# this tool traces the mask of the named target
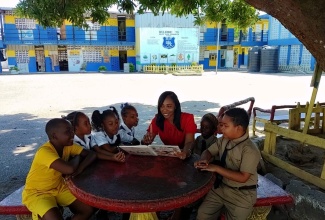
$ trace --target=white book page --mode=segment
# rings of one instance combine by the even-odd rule
[[[125,151],[129,153],[130,154],[138,155],[149,156],[157,156],[157,153],[150,147],[146,145],[136,145],[132,146],[120,146],[118,147]]]
[[[178,146],[174,145],[149,145],[157,154],[159,156],[163,156],[176,157],[176,155],[174,155],[178,152],[181,152],[180,148]]]

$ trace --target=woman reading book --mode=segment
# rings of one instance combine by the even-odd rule
[[[197,130],[197,127],[194,118],[193,114],[186,113],[181,111],[181,106],[179,100],[177,96],[174,92],[170,91],[164,91],[160,96],[158,100],[158,107],[157,105],[158,112],[152,120],[147,132],[140,143],[148,145],[152,143],[157,134],[165,145],[177,145],[181,149],[181,153],[176,153],[176,156],[183,160],[188,157],[192,154],[192,145],[195,139],[194,136]],[[184,208],[176,209],[171,219],[188,219],[189,216],[192,209]]]
[[[197,129],[194,119],[194,115],[188,113],[182,112],[179,100],[177,96],[174,92],[170,91],[164,91],[160,96],[158,100],[158,107],[157,105],[158,112],[152,120],[147,132],[140,143],[150,145],[158,134],[160,138],[165,145],[177,145],[182,151],[176,155],[181,159],[184,159],[190,156],[192,152],[191,146],[194,141],[194,135]]]

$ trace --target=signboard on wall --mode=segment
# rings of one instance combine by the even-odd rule
[[[33,31],[34,30],[18,30],[19,36],[19,40],[34,40]]]
[[[140,61],[142,64],[155,63],[159,64],[184,63],[199,62],[199,28],[141,28],[140,31]]]
[[[79,72],[82,64],[83,63],[83,59],[82,52],[81,50],[67,50],[68,56],[68,67],[70,72]]]

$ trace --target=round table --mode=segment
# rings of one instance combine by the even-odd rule
[[[125,164],[111,161],[98,160],[84,170],[81,174],[67,180],[68,187],[75,196],[81,201],[91,206],[106,210],[117,212],[150,212],[172,210],[194,202],[205,195],[213,185],[216,176],[210,172],[203,172],[194,168],[194,162],[199,159],[199,155],[193,155],[189,158],[182,160],[172,157],[127,155]]]

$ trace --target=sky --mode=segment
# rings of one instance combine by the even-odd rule
[[[12,8],[16,6],[18,4],[19,0],[0,0],[0,7],[12,7]]]

